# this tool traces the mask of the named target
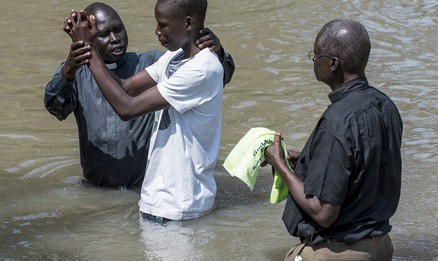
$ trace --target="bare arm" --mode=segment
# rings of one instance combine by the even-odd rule
[[[101,91],[111,105],[120,117],[124,120],[129,120],[151,112],[169,107],[170,105],[160,94],[155,83],[146,71],[142,71],[127,79],[119,82],[112,77],[113,75],[107,68],[94,47],[91,52],[92,57],[89,63],[89,67]],[[138,86],[142,86],[149,87],[136,96],[132,96],[125,91],[138,89]]]
[[[275,138],[274,143],[265,150],[265,160],[275,168],[289,188],[289,192],[297,204],[316,222],[321,226],[327,228],[335,222],[339,214],[340,206],[331,204],[320,200],[315,196],[309,196],[304,193],[304,182],[295,175],[294,171],[289,169],[284,161],[283,150],[280,144],[281,140],[281,135],[277,134]]]

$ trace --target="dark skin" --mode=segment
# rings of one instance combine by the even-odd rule
[[[96,26],[96,35],[94,42],[97,50],[105,63],[113,63],[122,60],[126,54],[128,43],[128,38],[126,30],[122,21],[117,13],[110,7],[104,4],[94,4],[86,7],[85,12],[95,16]],[[71,81],[74,79],[76,71],[83,65],[88,64],[92,50],[91,45],[85,44],[83,40],[78,40],[71,43],[70,51],[65,64],[62,70],[63,75],[66,80]],[[208,28],[203,28],[199,30],[199,36],[195,43],[199,49],[208,48],[217,53],[218,57],[223,58],[224,52],[219,40],[213,32]],[[73,10],[70,15],[65,20],[63,29],[66,33],[70,34],[73,23],[78,21],[78,16],[77,12]]]
[[[162,96],[158,91],[157,84],[150,76],[147,71],[143,71],[125,80],[119,79],[109,71],[105,64],[94,43],[97,31],[95,18],[92,14],[88,18],[85,11],[78,12],[65,23],[70,29],[66,30],[74,42],[83,41],[91,46],[90,55],[88,65],[101,91],[116,112],[122,120],[129,120],[148,113],[170,107],[170,105]],[[157,27],[155,32],[161,44],[170,50],[176,50],[180,48],[183,50],[185,57],[191,57],[199,53],[200,49],[197,43],[199,32],[204,26],[195,17],[178,15],[176,11],[171,9],[169,6],[162,2],[157,2],[155,9],[155,17],[157,21]]]
[[[314,66],[314,73],[317,80],[323,82],[328,85],[331,89],[333,91],[340,88],[349,82],[354,80],[365,76],[365,70],[363,69],[359,70],[355,72],[350,72],[343,69],[345,61],[341,58],[334,56],[320,56],[324,53],[324,46],[320,42],[321,34],[324,32],[320,32],[317,36],[314,43],[314,51],[315,55]],[[352,33],[350,28],[345,28],[340,34],[340,38],[345,34]],[[341,53],[340,49],[338,52]]]
[[[288,186],[290,194],[298,205],[302,209],[317,223],[322,227],[327,228],[331,226],[338,218],[341,206],[326,202],[313,195],[308,195],[304,193],[304,182],[295,174],[294,170],[289,169],[284,161],[283,152],[281,145],[282,134],[277,134],[274,139],[274,143],[265,150],[265,161],[263,165],[270,164],[281,176],[283,180]],[[314,51],[315,55],[314,64],[314,72],[317,80],[324,82],[330,87],[332,91],[340,88],[350,81],[366,76],[364,69],[354,72],[349,72],[343,69],[345,61],[341,58],[332,56],[325,56],[324,53],[329,53],[320,42],[321,35],[325,32],[320,32],[317,36],[314,45]],[[347,26],[339,29],[339,34],[342,38],[342,34],[351,34],[353,29]],[[295,163],[298,159],[300,154],[296,152],[289,152],[288,159]],[[361,68],[366,68],[366,60]]]

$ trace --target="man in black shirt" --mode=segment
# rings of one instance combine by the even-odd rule
[[[314,71],[316,78],[330,86],[332,92],[328,95],[331,103],[323,114],[301,152],[289,152],[288,158],[297,166],[291,171],[285,164],[280,144],[281,136],[277,134],[274,144],[265,150],[266,161],[278,171],[289,188],[289,194],[283,216],[283,220],[290,234],[301,239],[301,243],[287,253],[286,260],[294,260],[298,255],[304,260],[384,260],[391,260],[393,251],[391,240],[388,234],[392,228],[388,221],[396,211],[400,196],[401,184],[401,158],[402,120],[396,107],[389,97],[369,85],[365,76],[365,68],[367,64],[371,46],[367,31],[360,23],[350,20],[334,20],[323,26],[316,38],[313,51],[308,54],[314,63]]]

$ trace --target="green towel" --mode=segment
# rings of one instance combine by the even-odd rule
[[[255,128],[251,128],[248,132],[235,146],[225,160],[223,166],[228,171],[231,176],[239,178],[253,191],[254,186],[261,164],[264,160],[264,150],[273,143],[276,133],[276,132],[266,128],[260,127]],[[270,198],[270,202],[274,204],[278,203],[287,198],[289,191],[287,186],[282,180],[280,175],[275,170],[274,177],[274,181],[271,192]],[[286,159],[287,155],[286,145],[283,140],[281,142],[282,147],[284,150],[284,154],[286,163],[291,170],[292,168],[290,162]]]

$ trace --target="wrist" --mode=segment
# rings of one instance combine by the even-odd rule
[[[223,47],[222,46],[217,50],[215,52],[219,59],[221,63],[223,63],[225,56],[225,52]]]
[[[71,68],[65,65],[64,66],[62,70],[62,75],[64,79],[70,82],[74,80],[75,78],[75,71],[74,73],[72,69],[71,71]]]

